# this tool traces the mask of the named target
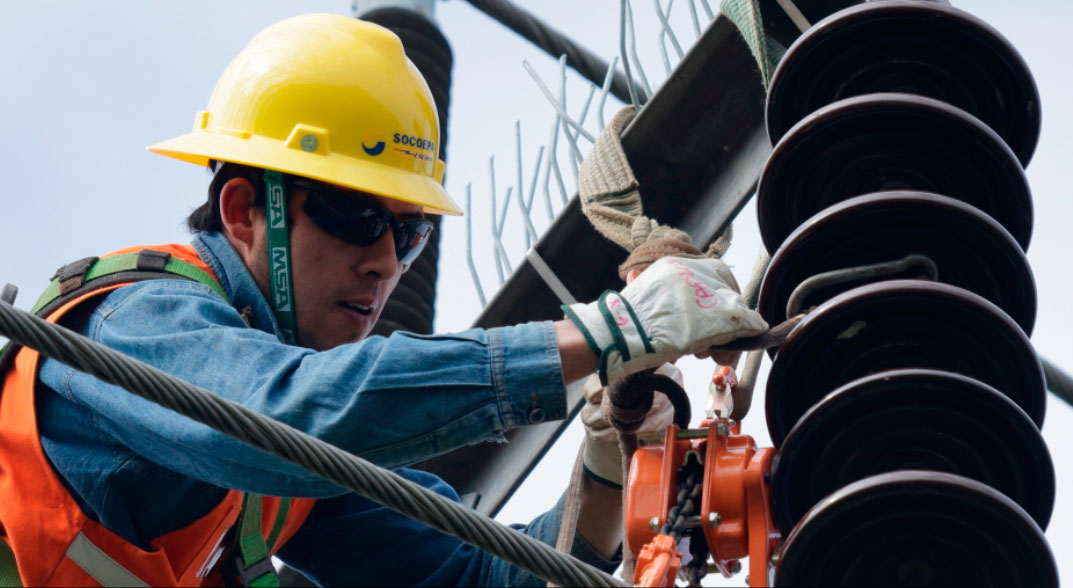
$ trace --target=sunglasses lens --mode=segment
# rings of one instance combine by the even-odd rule
[[[332,195],[310,189],[303,208],[307,216],[323,231],[343,241],[360,246],[372,245],[385,234],[391,226],[392,217],[389,212],[377,204],[344,195]]]
[[[419,256],[428,242],[433,228],[432,223],[426,220],[401,221],[394,229],[395,246],[398,259],[402,264],[409,265]]]
[[[345,242],[360,246],[371,245],[380,239],[389,229],[393,231],[396,254],[400,263],[411,264],[424,248],[433,229],[432,223],[423,219],[399,221],[387,210],[377,203],[360,199],[348,194],[338,194],[308,186],[302,186],[310,193],[303,206],[304,212],[321,230]]]

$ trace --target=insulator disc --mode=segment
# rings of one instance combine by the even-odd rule
[[[767,100],[767,129],[773,145],[798,121],[819,108],[843,98],[877,92],[901,92],[924,95],[955,105],[983,121],[1000,135],[1026,167],[1038,141],[1040,126],[1039,96],[1032,75],[1019,53],[1003,36],[981,20],[961,10],[935,3],[912,0],[882,0],[853,6],[817,23],[797,40],[782,59],[773,76]]]
[[[1055,495],[1055,475],[1049,451],[1035,424],[1014,402],[990,386],[954,373],[931,370],[893,370],[858,379],[827,395],[804,414],[781,444],[774,468],[772,490],[773,512],[780,531],[787,535],[811,506],[839,488],[872,475],[899,470],[934,470],[957,474],[989,485],[1018,503],[1044,531],[1051,517]]]
[[[1011,235],[992,218],[975,208],[957,200],[930,193],[897,191],[877,193],[856,197],[825,209],[798,227],[773,256],[759,294],[758,309],[770,324],[777,324],[786,319],[787,302],[795,288],[805,280],[823,272],[897,260],[912,254],[922,254],[936,263],[939,280],[971,291],[993,302],[1014,319],[1027,334],[1032,333],[1037,305],[1034,281],[1027,258]],[[804,310],[862,283],[893,279],[898,276],[883,276],[818,289],[802,301]]]
[[[797,226],[826,207],[858,195],[887,190],[914,190],[943,194],[971,204],[997,219],[1027,250],[1033,223],[1031,193],[1025,173],[1011,150],[990,128],[961,110],[932,99],[908,94],[884,93],[849,98],[827,106],[805,118],[778,142],[762,173],[757,192],[758,218],[762,237],[769,252],[774,251]]]
[[[869,477],[836,491],[807,513],[786,540],[775,571],[774,586],[964,586],[1004,588],[1049,588],[1058,586],[1057,566],[1043,532],[1017,504],[989,486],[958,476],[941,472],[902,471]]]
[[[1006,395],[1025,411],[1038,428],[1042,426],[1047,401],[1042,367],[1026,335],[1007,315],[988,301],[968,291],[942,283],[917,280],[892,280],[859,287],[830,299],[808,314],[781,345],[768,376],[765,407],[769,432],[777,447],[792,427],[813,404],[842,385],[871,374],[899,368],[927,368],[955,372],[986,383]]]

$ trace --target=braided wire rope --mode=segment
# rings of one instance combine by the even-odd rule
[[[566,55],[567,63],[582,76],[600,87],[609,69],[608,63],[535,17],[507,0],[466,0],[470,4],[532,43],[556,59],[561,55]],[[630,86],[625,75],[620,72],[615,72],[610,92],[625,103],[631,103]],[[638,88],[640,104],[649,98]]]
[[[436,529],[454,536],[535,575],[560,585],[593,586],[625,586],[612,576],[531,537],[475,512],[426,488],[413,483],[392,472],[300,431],[90,340],[85,337],[16,308],[5,302],[0,302],[0,334],[14,342],[36,350],[46,356],[94,376],[285,460]]]

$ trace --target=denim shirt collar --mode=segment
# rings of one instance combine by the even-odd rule
[[[212,270],[231,299],[234,306],[240,313],[252,312],[255,327],[279,337],[279,325],[269,304],[243,261],[225,236],[217,232],[203,232],[195,235],[191,243],[201,258]]]

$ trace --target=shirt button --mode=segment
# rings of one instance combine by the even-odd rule
[[[543,423],[546,419],[546,413],[544,409],[538,407],[532,409],[529,413],[528,417],[530,423],[535,424]]]

